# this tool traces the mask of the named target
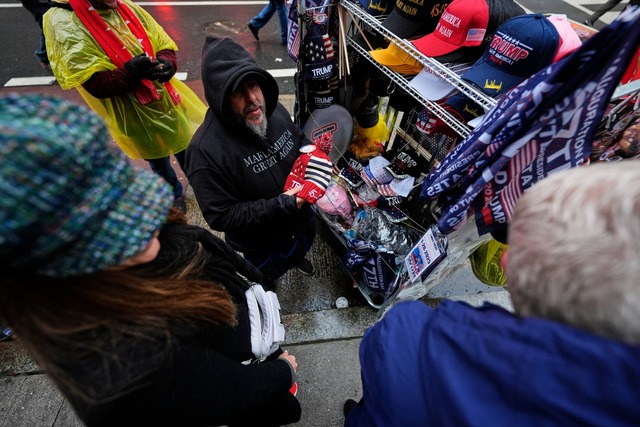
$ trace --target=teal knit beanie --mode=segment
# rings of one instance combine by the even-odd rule
[[[5,268],[55,277],[62,277],[93,273],[119,264],[143,250],[164,221],[173,199],[171,188],[163,179],[149,171],[134,168],[122,152],[112,143],[109,133],[100,118],[87,108],[57,98],[12,94],[0,98],[0,264]]]

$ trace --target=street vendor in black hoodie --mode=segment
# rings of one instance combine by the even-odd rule
[[[257,64],[244,48],[231,39],[207,36],[202,55],[202,77],[205,96],[209,106],[203,123],[194,135],[186,153],[185,170],[205,219],[212,229],[224,232],[228,243],[263,272],[266,284],[271,283],[295,266],[304,274],[313,274],[313,266],[304,258],[316,236],[312,212],[305,200],[296,196],[299,188],[283,192],[286,179],[300,153],[300,147],[310,143],[298,126],[294,124],[288,111],[278,101],[279,91],[276,80]]]

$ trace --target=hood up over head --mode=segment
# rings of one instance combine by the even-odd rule
[[[250,78],[255,78],[261,87],[265,100],[266,116],[270,117],[277,105],[279,94],[279,88],[273,76],[259,66],[247,51],[240,45],[230,38],[222,38],[215,36],[207,36],[202,53],[202,75],[205,97],[210,108],[226,119],[230,119],[232,114],[227,101],[232,92],[244,81]]]

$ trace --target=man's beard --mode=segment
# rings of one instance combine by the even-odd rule
[[[265,140],[267,133],[267,124],[266,110],[263,104],[257,104],[263,114],[263,119],[260,124],[256,124],[249,121],[245,118],[249,111],[252,111],[256,106],[255,104],[247,107],[243,113],[242,117],[239,117],[240,122],[246,127],[254,134],[260,138]]]

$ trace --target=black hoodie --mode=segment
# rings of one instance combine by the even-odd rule
[[[278,101],[279,90],[275,79],[258,65],[244,48],[231,39],[208,36],[204,45],[202,57],[202,77],[205,96],[209,106],[203,123],[193,137],[185,157],[185,170],[205,219],[212,229],[225,232],[226,239],[238,251],[287,249],[309,223],[310,207],[305,204],[301,210],[296,207],[296,197],[282,194],[286,178],[299,154],[299,146],[310,143],[298,126],[293,123],[289,113]],[[268,123],[267,138],[262,140],[234,119],[228,100],[236,85],[248,74],[257,80],[264,95]]]

